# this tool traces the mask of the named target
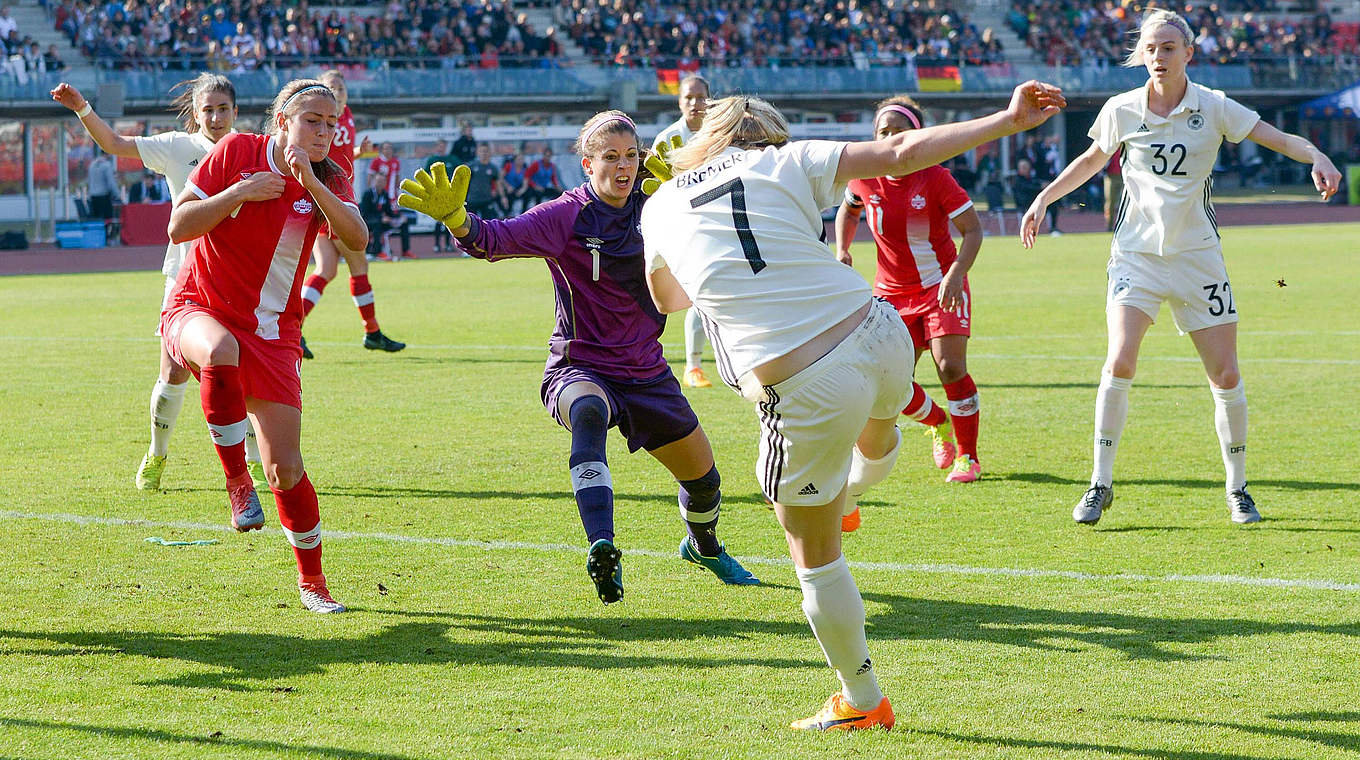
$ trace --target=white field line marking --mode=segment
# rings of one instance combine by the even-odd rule
[[[531,352],[544,353],[547,349],[546,344],[539,346],[458,344],[407,344],[412,348],[424,350],[510,352]],[[972,356],[976,358],[998,360],[1039,361],[1104,362],[1105,355],[1022,354],[980,353],[974,352]],[[1281,364],[1360,366],[1360,359],[1329,358],[1259,357],[1246,356],[1239,359],[1244,364],[1274,363]],[[113,343],[120,342],[151,343],[155,338],[100,337],[75,337],[37,338],[29,336],[0,336],[0,340],[24,341]],[[1144,361],[1199,364],[1201,360],[1195,356],[1143,356],[1138,359]],[[663,344],[663,350],[670,356],[683,354],[683,345]],[[326,347],[349,347],[352,343],[313,341],[311,345]],[[1004,339],[1023,339],[1038,340],[1036,336],[1000,336]],[[1360,333],[1332,332],[1314,335],[1347,335]],[[1049,340],[1055,336],[1042,336]]]
[[[851,561],[849,565],[858,570],[954,575],[994,576],[1106,582],[1115,581],[1154,583],[1198,583],[1279,588],[1298,588],[1333,591],[1360,592],[1360,583],[1347,583],[1327,580],[1267,578],[1218,574],[1194,575],[1186,574],[1152,575],[1132,573],[1102,574],[1063,570],[980,567],[954,564],[873,562]],[[375,533],[328,530],[323,535],[330,540],[361,540],[480,549],[487,551],[524,551],[581,554],[584,547],[568,544],[546,544],[512,541],[487,541],[441,537],[425,537],[388,533]],[[159,529],[170,528],[199,531],[230,532],[229,526],[185,521],[156,521],[57,513],[30,513],[0,510],[0,519],[22,519],[90,526],[137,527]],[[790,559],[742,556],[738,560],[747,565],[791,566]],[[664,559],[674,559],[675,553],[641,549],[624,550],[625,555]]]

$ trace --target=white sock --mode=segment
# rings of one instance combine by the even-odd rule
[[[150,411],[152,436],[150,452],[153,456],[167,456],[170,437],[181,410],[185,393],[188,383],[172,384],[158,379],[153,388],[150,400]]]
[[[1223,389],[1211,386],[1215,407],[1215,423],[1226,473],[1226,489],[1230,492],[1246,486],[1245,465],[1248,419],[1247,403],[1243,384],[1240,380],[1235,388]]]
[[[1098,390],[1095,409],[1094,461],[1092,479],[1092,485],[1098,484],[1108,486],[1112,485],[1112,474],[1115,457],[1128,412],[1128,395],[1133,380],[1103,374]]]
[[[852,706],[866,712],[875,709],[883,698],[869,656],[865,633],[865,615],[862,599],[843,555],[831,563],[817,568],[796,568],[797,575],[804,594],[802,607],[830,666],[835,670],[842,683],[843,694]]]
[[[258,463],[262,461],[258,446],[256,433],[254,429],[253,422],[249,422],[249,417],[245,441],[246,457],[247,463]]]
[[[902,438],[900,430],[895,428],[896,441],[892,449],[881,458],[872,461],[861,453],[857,446],[852,447],[852,461],[846,489],[847,495],[845,509],[847,514],[856,510],[858,498],[887,477],[891,472],[900,452]]]
[[[686,313],[684,329],[687,361],[686,370],[701,367],[703,349],[705,338],[705,332],[701,314],[696,308],[690,308]]]

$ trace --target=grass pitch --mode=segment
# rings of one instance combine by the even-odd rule
[[[928,463],[928,440],[905,420],[906,448],[894,474],[866,500],[864,527],[845,542],[866,602],[871,650],[899,717],[895,731],[812,737],[785,725],[815,710],[836,685],[803,619],[781,532],[754,485],[755,415],[737,395],[720,388],[690,393],[724,473],[723,538],[768,585],[731,589],[673,556],[682,531],[673,485],[661,465],[611,439],[620,547],[625,550],[625,602],[603,608],[584,573],[584,544],[565,469],[568,439],[541,408],[537,390],[553,313],[546,269],[538,262],[421,261],[376,267],[373,274],[383,329],[412,346],[397,356],[363,351],[358,316],[338,285],[311,316],[306,336],[319,358],[304,365],[304,458],[322,501],[328,579],[350,614],[321,618],[299,608],[292,559],[271,510],[264,534],[229,534],[221,476],[195,401],[185,403],[161,493],[135,492],[131,477],[147,443],[147,397],[155,372],[154,319],[162,281],[156,273],[0,278],[0,408],[3,412],[0,527],[0,758],[331,758],[335,760],[419,760],[439,758],[1130,758],[1218,760],[1360,756],[1360,424],[1355,413],[1360,332],[1354,301],[1356,226],[1227,229],[1224,241],[1242,326],[1241,357],[1252,410],[1249,479],[1266,521],[1246,530],[1228,523],[1209,391],[1189,340],[1176,335],[1167,310],[1146,341],[1116,472],[1116,506],[1093,530],[1072,524],[1069,513],[1089,474],[1093,394],[1103,353],[1104,235],[1066,235],[1025,253],[1012,238],[988,238],[972,279],[976,317],[969,364],[982,392],[982,482],[948,486]],[[145,538],[218,540],[211,546],[162,547]],[[678,318],[667,335],[668,356],[681,356]],[[916,374],[941,398],[927,359]]]

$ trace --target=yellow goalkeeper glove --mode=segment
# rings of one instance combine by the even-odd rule
[[[465,165],[456,166],[451,179],[443,162],[436,162],[430,167],[430,171],[417,170],[413,179],[402,180],[401,186],[402,192],[397,200],[400,206],[425,214],[442,223],[452,231],[467,226],[467,214],[465,204],[470,177],[470,169]]]
[[[652,176],[643,180],[642,187],[643,193],[649,196],[655,193],[661,184],[673,177],[673,171],[670,159],[670,153],[681,146],[683,142],[679,135],[674,135],[667,141],[663,141],[656,146],[653,152],[648,155],[644,162],[645,168],[650,172]]]

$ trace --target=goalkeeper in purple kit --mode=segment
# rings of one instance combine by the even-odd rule
[[[470,170],[460,165],[450,179],[442,163],[403,182],[399,203],[446,224],[464,253],[490,261],[528,257],[544,258],[552,276],[556,298],[556,321],[541,389],[542,401],[555,420],[571,433],[570,476],[581,520],[590,543],[586,568],[604,604],[620,601],[623,595],[621,553],[614,545],[613,486],[605,449],[607,428],[618,426],[632,452],[643,448],[669,470],[679,484],[680,511],[688,531],[679,548],[680,558],[710,570],[728,585],[754,585],[760,582],[727,553],[715,534],[721,499],[720,480],[710,444],[664,358],[659,340],[666,323],[649,296],[643,269],[643,241],[638,226],[645,196],[639,187],[641,157],[634,123],[619,110],[597,114],[584,125],[575,144],[588,182],[509,220],[484,220],[464,209]]]

